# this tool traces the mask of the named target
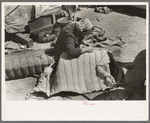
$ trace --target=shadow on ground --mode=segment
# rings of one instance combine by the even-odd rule
[[[138,6],[134,5],[136,6],[132,5],[134,6],[124,5],[91,5],[90,8],[101,7],[107,6],[109,8],[118,13],[125,14],[131,16],[137,16],[142,18],[146,18],[146,6],[142,5],[144,6],[140,6],[136,5]]]
[[[131,6],[109,6],[112,10],[118,13],[125,14],[131,16],[137,16],[142,18],[146,18],[146,10],[139,8],[138,8]]]

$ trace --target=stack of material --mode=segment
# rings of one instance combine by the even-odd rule
[[[97,47],[106,48],[104,49],[109,49],[109,47],[117,46],[123,48],[124,44],[125,46],[125,41],[123,41],[121,37],[111,37],[113,36],[109,37],[106,37],[104,36],[105,32],[106,31],[104,31],[100,28],[96,26],[95,25],[92,31],[92,33],[87,36],[86,37],[83,41],[82,44],[88,46]]]
[[[107,14],[111,12],[113,10],[109,9],[106,5],[106,7],[96,7],[94,11],[95,12]]]

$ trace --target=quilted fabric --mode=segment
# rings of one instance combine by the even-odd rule
[[[109,74],[110,73],[109,66],[110,61],[108,56],[106,50],[95,50],[94,52],[90,53],[85,53],[81,55],[77,58],[73,58],[73,59],[65,52],[61,55],[59,60],[55,76],[51,79],[50,84],[50,95],[63,91],[70,91],[80,93],[89,93],[95,91],[101,90],[105,90],[110,87],[106,82],[103,78],[102,80],[98,75],[97,77],[96,66],[96,65],[100,65],[105,66],[105,72],[106,70]]]
[[[53,58],[49,56],[44,53],[44,50],[40,50],[36,51],[27,51],[18,53],[10,54],[5,56],[5,78],[6,80],[10,80],[22,78],[26,77],[31,76],[34,74],[40,74],[44,71],[45,67],[49,66],[52,62],[53,64]]]

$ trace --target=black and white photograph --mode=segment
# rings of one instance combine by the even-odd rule
[[[2,7],[2,39],[1,43],[2,55],[2,66],[3,70],[2,83],[2,100],[4,107],[6,103],[12,103],[14,105],[22,103],[32,105],[45,103],[47,104],[45,108],[49,109],[48,105],[55,108],[56,103],[62,103],[61,108],[65,101],[67,106],[68,104],[67,111],[70,103],[74,105],[80,104],[78,108],[82,105],[84,111],[91,108],[98,109],[96,106],[101,105],[105,105],[108,111],[112,104],[124,107],[123,103],[132,103],[136,110],[130,111],[135,113],[137,120],[146,119],[148,118],[147,110],[148,112],[149,82],[149,30],[149,7],[147,2],[127,2],[125,3],[121,2],[111,3],[107,2],[103,3],[99,2],[82,3],[78,2],[63,3],[39,2],[26,2],[22,3],[12,2],[13,3],[3,2]],[[82,120],[94,120],[96,116],[90,116],[86,115],[79,118],[72,116],[72,119]],[[141,114],[145,112],[140,119],[140,115],[136,115],[139,103],[144,103],[144,108],[141,107]],[[69,116],[64,115],[59,119],[71,119]],[[10,116],[5,116],[8,113],[4,112],[5,119],[14,119]],[[130,117],[125,120],[135,119]],[[72,106],[70,106],[69,112],[71,112]],[[110,119],[117,120],[111,116]],[[39,112],[43,108],[39,107]],[[109,107],[106,106],[109,101]],[[127,112],[123,114],[128,114],[130,110]],[[60,108],[56,107],[56,111]],[[99,111],[99,113],[103,113],[103,111]],[[59,112],[63,112],[61,109]],[[21,118],[15,116],[21,120]],[[99,121],[100,117],[97,118]],[[46,117],[50,120],[48,116]]]

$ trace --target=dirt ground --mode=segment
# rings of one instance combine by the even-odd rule
[[[143,50],[146,49],[146,35],[147,37],[146,30],[146,20],[145,18],[133,15],[126,14],[121,11],[113,11],[108,14],[99,13],[95,13],[93,8],[82,8],[80,9],[82,10],[77,12],[76,17],[85,17],[89,18],[92,22],[94,26],[96,26],[101,27],[104,31],[105,29],[105,36],[108,37],[115,37],[120,36],[123,41],[125,41],[125,44],[123,48],[122,48],[115,46],[108,49],[114,54],[116,60],[124,63],[125,62],[133,62],[133,61],[138,53]],[[25,95],[35,86],[37,79],[38,78],[31,77],[27,77],[27,78],[15,80],[7,81],[6,82],[5,86],[6,100],[15,100],[24,101],[25,99]],[[33,96],[32,100],[86,100],[89,98],[91,99],[98,95],[98,94],[102,92],[95,92],[90,94],[86,94],[86,96],[74,94],[68,97],[58,96],[57,95],[53,97],[48,99],[43,96],[43,94],[39,95],[39,97],[37,98]],[[49,48],[50,44],[42,44],[42,48]],[[34,48],[35,46],[37,48],[41,48],[41,44],[35,44]],[[126,69],[123,70],[126,72]]]

